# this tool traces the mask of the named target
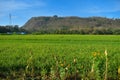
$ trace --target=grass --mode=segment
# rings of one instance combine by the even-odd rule
[[[118,72],[120,64],[119,58],[120,60],[120,36],[118,35],[0,35],[0,79],[27,79],[31,79],[52,80],[70,80],[70,79],[74,80],[78,80],[83,79],[83,80],[88,79],[98,80],[109,79],[115,80],[120,78]],[[107,63],[106,65],[106,61],[105,50],[107,50]],[[106,75],[106,73],[107,74],[107,78]],[[107,68],[106,67],[107,64]],[[107,73],[106,72],[107,69]]]

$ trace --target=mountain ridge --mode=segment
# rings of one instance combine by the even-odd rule
[[[23,29],[24,29],[31,32],[47,31],[63,30],[71,31],[74,30],[78,31],[82,29],[89,28],[99,28],[97,29],[102,28],[120,28],[120,19],[113,19],[102,17],[88,17],[86,18],[74,16],[60,17],[59,17],[56,15],[52,16],[45,16],[33,17],[26,22],[24,26],[23,24]]]

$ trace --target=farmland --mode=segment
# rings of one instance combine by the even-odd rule
[[[15,79],[24,80],[52,80],[82,80],[80,79],[87,80],[101,80],[105,79],[114,80],[118,80],[120,77],[120,36],[118,35],[0,35],[0,79],[6,79],[11,80]]]

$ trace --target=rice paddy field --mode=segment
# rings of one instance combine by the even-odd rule
[[[0,80],[120,80],[120,36],[118,35],[0,35]]]

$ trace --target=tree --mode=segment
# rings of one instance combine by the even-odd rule
[[[56,15],[52,16],[55,18],[58,18],[58,16]]]
[[[14,28],[14,32],[19,32],[19,27],[20,26],[16,25],[12,28]]]

